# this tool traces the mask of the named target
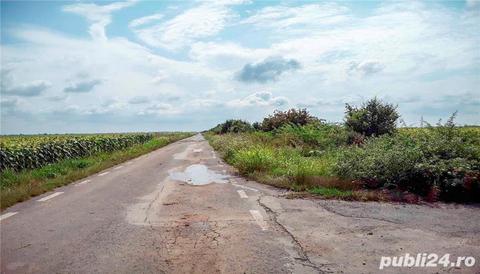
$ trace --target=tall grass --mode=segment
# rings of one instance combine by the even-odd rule
[[[210,134],[205,135],[215,149],[220,152],[225,160],[237,168],[241,174],[248,176],[268,184],[295,189],[305,189],[307,186],[315,184],[333,176],[334,165],[336,156],[335,151],[329,151],[319,156],[306,157],[301,148],[285,145],[289,143],[287,139],[280,140],[276,139],[271,133],[257,132],[255,133],[229,134],[220,135]]]

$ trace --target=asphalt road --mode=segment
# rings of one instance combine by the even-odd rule
[[[422,252],[451,253],[453,255],[474,256],[480,262],[480,212],[478,207],[441,205],[433,207],[423,206],[296,199],[284,199],[282,191],[237,177],[231,168],[221,162],[201,135],[196,135],[84,179],[14,206],[1,213],[1,273],[324,273],[378,273],[380,256]],[[473,267],[407,268],[389,268],[380,273],[477,273],[478,263]]]
[[[1,273],[173,273],[231,273],[261,273],[319,272],[299,252],[289,235],[275,227],[270,227],[266,220],[267,212],[258,204],[259,190],[235,185],[235,178],[227,174],[228,167],[223,165],[203,138],[199,135],[180,141],[133,160],[14,206],[1,213],[2,215],[19,212],[1,221]],[[186,170],[193,173],[182,173]],[[218,183],[210,183],[212,179]]]

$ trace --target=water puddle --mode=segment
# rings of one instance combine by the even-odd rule
[[[207,168],[207,166],[200,164],[189,165],[183,172],[171,172],[169,176],[170,179],[181,181],[194,185],[204,185],[212,183],[226,183],[228,182],[227,178],[230,176],[217,173]]]

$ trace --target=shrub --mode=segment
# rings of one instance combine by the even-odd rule
[[[454,127],[453,118],[444,125],[439,125],[425,129],[414,129],[400,132],[394,135],[387,135],[376,138],[368,138],[363,146],[344,149],[337,163],[336,173],[343,178],[358,179],[362,180],[365,185],[372,187],[390,187],[413,192],[422,195],[426,195],[434,189],[439,189],[441,200],[454,201],[480,201],[480,148],[477,143],[480,135],[465,134],[461,129]]]
[[[336,167],[336,173],[343,178],[359,179],[364,181],[366,186],[373,188],[384,186],[395,185],[410,181],[413,173],[415,173],[415,167],[416,163],[421,162],[423,155],[414,142],[410,142],[407,138],[402,138],[398,136],[382,136],[377,138],[370,138],[366,140],[363,146],[347,148],[343,150]]]
[[[364,143],[366,138],[362,133],[360,133],[353,131],[349,131],[347,135],[347,143],[349,144],[360,145]]]
[[[218,125],[212,129],[212,131],[218,134],[233,133],[237,133],[253,131],[253,127],[247,122],[242,120],[238,120],[230,119],[223,123]]]
[[[332,149],[347,144],[348,134],[345,128],[341,126],[333,124],[315,123],[311,123],[303,126],[298,126],[290,124],[284,126],[276,132],[277,137],[285,141],[286,144],[295,147],[300,147],[307,152],[315,152],[313,151]]]
[[[306,124],[320,121],[319,119],[309,114],[309,112],[305,109],[291,109],[287,111],[280,111],[276,110],[273,115],[269,115],[268,117],[264,118],[261,124],[261,129],[264,131],[271,131],[279,128],[288,124],[300,126],[306,125]]]
[[[394,105],[384,103],[376,98],[373,98],[365,103],[359,108],[346,104],[346,109],[345,124],[349,129],[367,136],[378,136],[380,135],[394,132],[396,128],[396,122],[399,117],[399,115]]]

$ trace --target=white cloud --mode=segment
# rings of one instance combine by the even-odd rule
[[[476,8],[480,7],[480,0],[466,0],[466,4],[468,8]]]
[[[224,105],[221,101],[213,99],[194,99],[188,102],[187,102],[185,107],[189,109],[192,108],[203,108],[203,109],[215,107],[221,107]]]
[[[215,43],[217,42],[196,42],[190,47],[189,56],[193,61],[200,62],[207,65],[212,68],[218,69],[224,71],[237,71],[246,64],[267,58],[269,56],[273,55],[271,50],[266,48],[251,48],[243,47],[238,44],[231,42]]]
[[[261,28],[273,28],[279,31],[283,31],[295,27],[305,28],[305,32],[308,32],[311,27],[319,27],[344,22],[350,18],[345,13],[349,10],[345,7],[334,3],[324,3],[320,4],[308,4],[300,6],[291,7],[287,6],[269,6],[264,8],[241,22],[244,24],[252,24]]]
[[[120,103],[125,104],[134,96],[154,97],[177,102],[182,100],[182,96],[195,89],[200,97],[202,90],[210,90],[217,80],[213,75],[217,74],[202,65],[176,61],[153,54],[143,47],[124,39],[112,39],[102,42],[71,38],[43,29],[22,28],[13,31],[17,38],[25,42],[20,46],[3,45],[1,50],[5,57],[2,61],[2,66],[8,67],[8,71],[2,69],[2,94],[33,95],[32,87],[36,87],[39,95],[18,107],[19,111],[33,114],[63,112],[69,111],[64,105],[72,105],[72,115],[93,115],[113,112],[115,106],[119,109]],[[153,113],[153,107],[144,111],[141,103],[136,105],[122,108],[123,115],[135,115],[140,112]],[[118,102],[106,108],[100,104],[111,98],[117,98]],[[169,110],[160,105],[155,112],[179,113],[179,110]],[[9,75],[17,75],[17,79],[6,88],[6,79],[11,79]],[[48,80],[50,82],[30,80],[31,75]],[[87,92],[94,88],[96,92]]]
[[[168,74],[165,72],[161,70],[154,76],[153,80],[152,78],[152,83],[156,84],[161,83],[168,79]]]
[[[166,103],[156,103],[140,110],[137,114],[140,115],[172,115],[181,113],[181,110],[178,108],[173,106],[173,105]]]
[[[159,124],[167,129],[202,129],[228,118],[257,120],[275,109],[293,106],[308,106],[318,115],[331,121],[342,121],[344,102],[357,104],[376,95],[399,105],[403,118],[413,120],[421,116],[432,121],[456,108],[460,108],[459,122],[478,121],[477,99],[472,104],[462,99],[450,104],[452,96],[460,94],[476,95],[479,86],[478,27],[479,14],[472,7],[464,9],[450,9],[442,4],[429,2],[383,3],[377,8],[360,15],[338,4],[295,4],[288,6],[266,3],[266,8],[251,12],[240,7],[233,8],[228,5],[241,3],[222,3],[212,1],[167,6],[163,14],[148,14],[130,22],[130,26],[142,43],[136,43],[125,38],[108,38],[104,29],[112,20],[113,12],[131,5],[133,1],[102,5],[78,3],[66,6],[64,10],[87,17],[93,39],[80,39],[50,30],[27,26],[11,29],[7,32],[22,43],[2,44],[2,68],[16,78],[7,84],[2,72],[2,110],[10,106],[2,128],[5,132],[22,132],[25,128],[47,131],[87,129],[91,131],[141,129],[158,129]],[[255,64],[271,56],[281,56],[286,60],[295,60],[303,66],[289,77],[282,77],[280,81],[264,81],[265,92],[252,93],[251,87],[236,80],[234,75],[247,64]],[[95,88],[94,92],[64,92],[65,87],[80,88],[82,83],[102,78],[102,83],[84,86]],[[38,123],[39,120],[52,121],[61,114],[63,122]],[[26,97],[4,93],[15,90]],[[163,49],[150,49],[144,44]],[[433,98],[447,98],[432,102]],[[84,128],[76,121],[84,121]]]
[[[289,102],[287,98],[282,96],[276,96],[278,97],[273,96],[271,92],[265,91],[261,92],[257,92],[247,96],[241,99],[235,99],[230,101],[226,103],[226,106],[238,108],[247,107],[263,106],[280,107],[286,106]]]
[[[344,15],[350,18],[341,24],[322,28],[314,22],[310,25],[302,25],[288,24],[288,32],[280,25],[263,23],[263,27],[272,34],[264,39],[274,39],[270,49],[273,54],[284,56],[298,60],[302,65],[304,73],[311,73],[322,74],[327,81],[345,81],[347,76],[346,72],[352,61],[363,60],[374,60],[387,70],[391,76],[405,76],[413,73],[418,74],[444,67],[455,68],[472,66],[479,59],[475,57],[478,48],[472,38],[480,36],[475,30],[473,20],[462,19],[454,12],[446,9],[433,7],[426,8],[426,4],[409,2],[404,4],[386,4],[368,16],[356,17],[348,13]],[[343,52],[342,56],[337,56],[327,62],[321,59],[332,52]],[[258,19],[245,19],[260,25]],[[429,55],[428,59],[418,57]],[[294,13],[283,11],[288,14]],[[252,18],[259,15],[255,14]]]
[[[220,43],[210,42],[197,42],[192,45],[189,54],[190,58],[199,61],[207,62],[217,58],[227,59],[227,60],[233,58],[241,60],[251,60],[260,59],[268,54],[269,50],[265,49],[254,49],[243,47],[235,43],[231,42]]]
[[[227,6],[212,2],[207,2],[193,8],[189,9],[169,20],[149,27],[139,29],[135,29],[137,36],[145,43],[150,46],[156,47],[160,47],[172,50],[180,49],[191,43],[195,40],[212,36],[220,32],[226,24],[228,19],[232,14]]]
[[[129,0],[131,1],[120,2],[116,2],[111,4],[105,5],[99,5],[87,3],[78,3],[64,6],[63,9],[64,11],[80,15],[85,17],[91,24],[89,30],[90,34],[93,39],[100,40],[106,40],[105,27],[111,23],[111,13],[118,10],[134,5],[138,0]]]
[[[159,13],[158,13],[138,18],[133,20],[129,23],[129,27],[132,28],[140,27],[140,26],[151,23],[152,22],[160,20],[164,17],[164,15]]]

